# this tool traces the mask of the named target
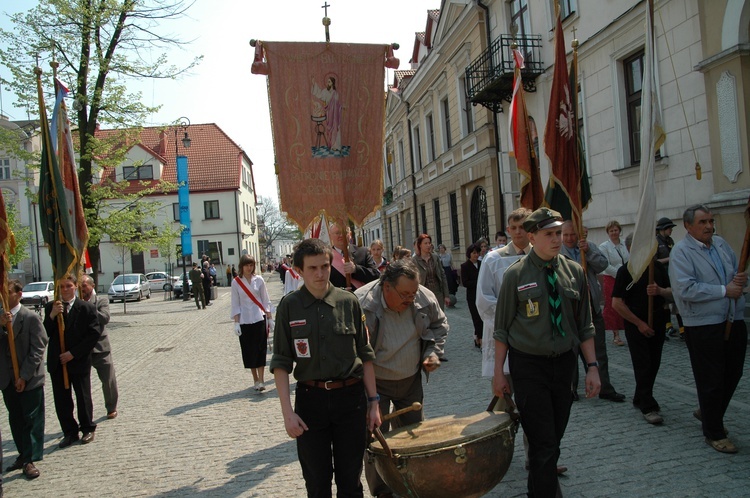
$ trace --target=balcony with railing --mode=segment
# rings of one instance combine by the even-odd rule
[[[502,112],[502,100],[510,101],[512,96],[514,68],[514,59],[512,54],[511,45],[515,42],[524,57],[525,68],[521,72],[524,90],[528,92],[536,92],[535,79],[544,72],[544,65],[541,56],[542,39],[541,35],[518,36],[506,35],[501,35],[478,57],[466,68],[467,96],[470,102],[482,105],[496,112]]]

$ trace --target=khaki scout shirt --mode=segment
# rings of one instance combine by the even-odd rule
[[[363,362],[375,360],[375,354],[369,343],[364,323],[365,317],[354,294],[330,285],[327,294],[320,300],[314,297],[304,286],[284,297],[278,306],[275,322],[273,354],[270,364],[271,374],[276,367],[291,372],[294,364],[294,377],[299,381],[345,379],[351,377],[363,378]]]
[[[496,307],[494,338],[523,353],[546,356],[564,353],[571,350],[574,346],[594,336],[595,332],[591,317],[590,301],[582,267],[569,259],[558,255],[552,261],[558,276],[557,287],[562,303],[562,327],[565,333],[564,337],[552,331],[549,307],[549,298],[545,268],[546,263],[533,250],[530,254],[509,267],[504,276]]]

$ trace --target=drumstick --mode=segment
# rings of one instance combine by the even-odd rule
[[[414,402],[411,406],[400,409],[385,415],[382,417],[382,421],[384,422],[399,416],[405,413],[412,411],[417,411],[422,408],[422,404],[418,402]]]

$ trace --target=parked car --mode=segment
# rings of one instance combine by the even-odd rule
[[[183,281],[181,275],[175,283],[173,288],[174,298],[178,298],[182,297],[183,291]],[[192,284],[188,278],[188,288],[189,296],[192,296]]]
[[[149,281],[144,274],[124,274],[116,277],[110,286],[108,293],[110,302],[129,300],[133,299],[140,301],[143,297],[150,298],[151,294],[151,289]]]
[[[21,304],[30,308],[39,309],[43,308],[47,302],[52,301],[54,297],[54,282],[50,281],[44,281],[42,282],[33,282],[25,285],[22,290]]]
[[[164,272],[151,272],[144,275],[148,279],[152,289],[156,289],[160,288],[163,290],[168,292],[172,290],[174,286],[181,277],[175,276],[171,276]]]

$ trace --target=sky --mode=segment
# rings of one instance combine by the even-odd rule
[[[248,41],[255,39],[270,41],[325,41],[323,0],[294,0],[272,1],[248,0],[196,0],[183,20],[164,22],[159,28],[159,34],[173,35],[190,42],[169,53],[170,64],[185,64],[197,55],[204,55],[202,63],[189,74],[175,81],[146,81],[130,86],[132,90],[141,89],[144,104],[163,106],[143,126],[156,126],[174,122],[183,115],[193,123],[215,123],[246,152],[253,163],[256,191],[259,195],[277,200],[276,180],[273,167],[274,159],[265,76],[250,74],[254,51]],[[427,9],[440,9],[440,0],[328,0],[331,42],[350,43],[399,43],[401,48],[394,53],[400,60],[400,69],[408,69],[415,38],[415,32],[424,31],[427,20]],[[0,5],[0,28],[9,29],[8,13],[26,10],[37,4],[34,0],[1,0]],[[26,119],[25,111],[12,107],[15,98],[3,88],[2,111],[12,119]],[[388,69],[387,82],[393,82],[393,70]],[[7,70],[0,67],[0,74],[8,76]]]

